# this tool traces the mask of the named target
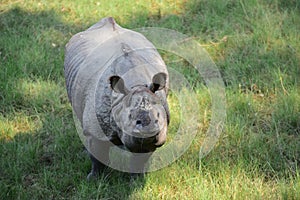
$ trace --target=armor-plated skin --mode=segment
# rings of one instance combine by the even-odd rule
[[[167,131],[167,126],[169,122],[169,111],[166,99],[168,86],[168,73],[165,64],[154,46],[141,34],[121,27],[115,22],[113,18],[105,18],[88,29],[73,36],[66,46],[66,50],[64,67],[68,96],[77,117],[81,124],[87,143],[88,150],[95,156],[99,151],[103,152],[107,150],[111,144],[120,145],[124,145],[130,152],[141,153],[152,152],[158,147],[165,143]],[[91,175],[95,175],[99,170],[99,164],[96,159],[92,155],[93,167]]]

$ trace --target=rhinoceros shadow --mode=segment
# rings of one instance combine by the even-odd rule
[[[89,182],[85,179],[91,168],[91,163],[88,155],[84,153],[83,147],[74,125],[72,113],[66,94],[63,75],[64,46],[73,34],[85,30],[88,26],[63,22],[56,10],[33,12],[26,11],[14,6],[10,6],[13,8],[0,12],[0,67],[1,71],[0,88],[0,114],[3,118],[4,123],[14,117],[17,113],[21,113],[18,118],[38,123],[31,128],[19,130],[14,127],[17,132],[11,137],[9,131],[0,132],[0,150],[1,154],[0,171],[0,186],[1,190],[0,199],[13,199],[19,198],[22,193],[22,199],[30,198],[35,199],[45,198],[54,199],[68,198],[81,199],[111,198],[116,199],[129,199],[133,191],[143,188],[146,178],[140,177],[133,181],[128,174],[109,169],[105,170],[94,182]]]

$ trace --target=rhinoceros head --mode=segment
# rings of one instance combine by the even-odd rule
[[[165,143],[167,130],[167,116],[165,108],[161,99],[156,93],[164,88],[166,83],[166,73],[158,73],[153,77],[152,82],[149,86],[145,85],[138,85],[130,89],[125,88],[124,80],[118,76],[114,76],[110,78],[111,86],[116,93],[122,93],[124,96],[120,102],[117,105],[113,106],[112,113],[113,118],[120,130],[119,136],[123,144],[132,152],[151,152]]]

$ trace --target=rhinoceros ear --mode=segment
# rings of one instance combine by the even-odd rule
[[[111,87],[114,91],[118,93],[127,94],[127,91],[125,87],[124,81],[121,77],[117,76],[113,76],[109,78]]]
[[[164,88],[166,84],[167,75],[164,73],[159,73],[155,75],[154,76],[152,79],[152,84],[150,85],[150,89],[153,93]]]

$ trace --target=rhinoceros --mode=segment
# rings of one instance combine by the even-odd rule
[[[67,92],[73,110],[80,123],[92,163],[92,169],[87,178],[96,176],[109,162],[109,149],[112,145],[123,146],[127,151],[135,153],[150,153],[154,151],[165,143],[167,135],[167,129],[170,119],[167,97],[169,82],[169,75],[165,64],[160,55],[152,43],[147,40],[143,35],[137,32],[123,28],[117,24],[113,18],[109,17],[103,19],[83,32],[75,34],[66,45],[64,68]]]

